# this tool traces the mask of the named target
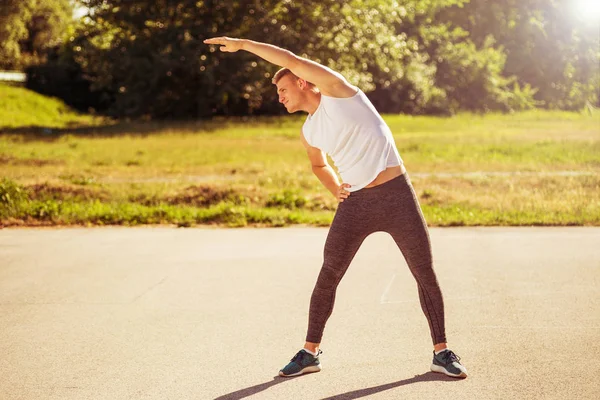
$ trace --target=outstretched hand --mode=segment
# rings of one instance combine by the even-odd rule
[[[205,44],[209,44],[220,45],[220,50],[223,52],[236,52],[241,49],[242,45],[242,40],[240,39],[225,37],[218,37],[214,38],[207,39],[203,41]]]

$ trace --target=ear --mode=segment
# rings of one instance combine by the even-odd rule
[[[298,82],[298,87],[303,90],[304,89],[307,87],[307,81],[301,78],[298,78],[297,84]]]

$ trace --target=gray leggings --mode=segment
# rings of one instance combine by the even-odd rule
[[[383,184],[354,192],[339,205],[326,240],[324,251],[324,262],[316,283],[310,303],[308,332],[306,342],[320,343],[326,322],[332,313],[337,287],[348,267],[365,238],[373,232],[382,231],[389,233],[400,249],[417,283],[421,306],[429,324],[433,344],[446,342],[444,320],[444,308],[442,294],[432,264],[432,254],[428,230],[414,190],[406,173]]]

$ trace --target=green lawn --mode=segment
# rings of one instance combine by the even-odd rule
[[[303,117],[215,119],[207,122],[169,123],[128,123],[75,114],[59,102],[21,89],[0,85],[0,180],[0,216],[3,225],[110,224],[168,223],[183,226],[220,223],[233,226],[305,224],[328,225],[337,204],[312,174],[299,138]],[[517,114],[484,116],[465,114],[450,118],[418,117],[399,115],[385,115],[421,201],[428,223],[433,226],[464,225],[600,225],[600,114],[536,111]]]
[[[68,107],[60,100],[42,95],[18,86],[0,83],[0,127],[5,128],[17,128],[37,126],[51,128],[61,128],[85,125],[98,125],[106,122],[103,119],[87,115],[82,115],[75,112]]]

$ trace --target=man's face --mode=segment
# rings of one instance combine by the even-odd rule
[[[292,75],[288,74],[281,78],[276,85],[279,98],[279,102],[283,104],[287,108],[288,113],[292,113],[300,110],[300,103],[302,96],[302,91],[299,86],[299,80]]]

